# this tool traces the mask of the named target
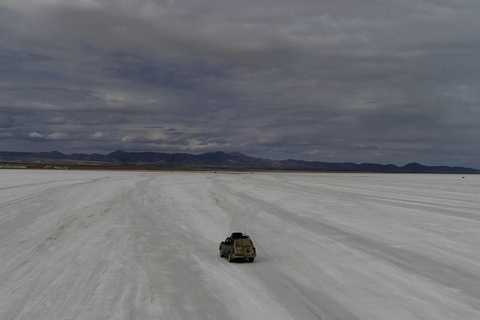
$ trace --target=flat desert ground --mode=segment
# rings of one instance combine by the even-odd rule
[[[355,320],[480,319],[480,176],[391,174],[159,172],[0,170],[0,320],[111,319],[322,319]],[[248,233],[256,245],[258,256],[254,263],[238,262],[231,263],[219,256],[218,245],[233,231]]]

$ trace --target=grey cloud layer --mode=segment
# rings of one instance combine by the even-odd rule
[[[114,149],[199,152],[219,150],[243,152],[258,156],[315,160],[393,163],[400,164],[411,161],[435,164],[480,166],[479,124],[480,36],[480,5],[475,1],[333,1],[107,1],[9,0],[0,2],[0,144],[4,150],[21,149],[110,152]]]

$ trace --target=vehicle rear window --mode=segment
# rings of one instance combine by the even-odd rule
[[[235,242],[235,247],[253,247],[253,244],[251,240],[249,239],[237,239]]]

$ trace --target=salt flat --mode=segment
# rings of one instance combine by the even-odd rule
[[[480,319],[480,176],[434,175],[259,173],[109,172],[1,170],[0,175],[0,319],[290,319],[403,319]],[[258,256],[254,263],[231,263],[219,257],[218,244],[232,231],[242,231],[251,235],[257,248]]]

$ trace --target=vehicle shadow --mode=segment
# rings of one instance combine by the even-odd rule
[[[255,261],[251,262],[249,260],[245,259],[235,259],[230,262],[229,263],[228,259],[224,258],[219,258],[222,259],[226,259],[224,260],[228,263],[241,264],[249,264],[261,262],[259,260],[255,259]]]

